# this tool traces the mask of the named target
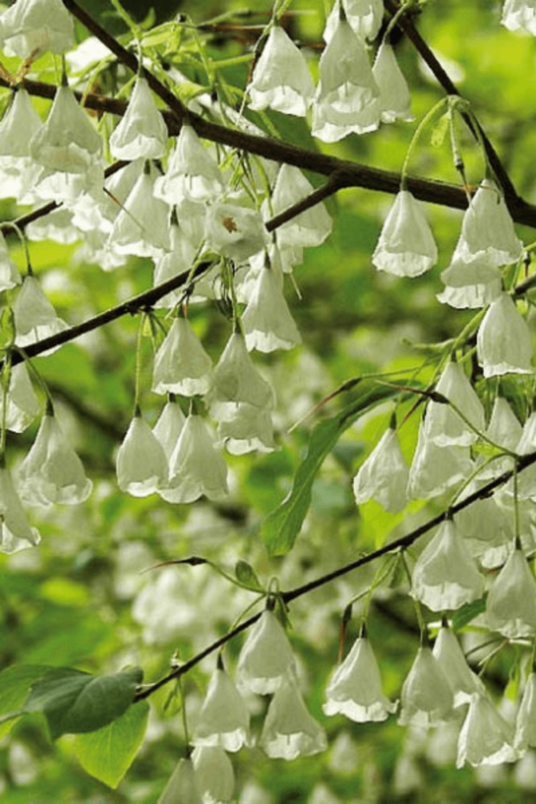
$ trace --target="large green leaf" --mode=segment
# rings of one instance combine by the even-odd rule
[[[0,725],[0,739],[8,733],[17,718],[16,712],[23,713],[23,705],[27,698],[30,688],[36,681],[44,676],[52,669],[47,665],[13,665],[0,673],[0,717],[13,713],[13,717],[8,721]]]
[[[27,712],[42,711],[47,719],[52,738],[56,739],[64,733],[82,733],[96,731],[121,716],[128,708],[132,702],[138,685],[142,679],[142,672],[138,667],[112,675],[102,676],[95,676],[70,668],[55,668],[34,684],[23,709]]]
[[[131,706],[118,718],[111,723],[95,732],[76,736],[74,740],[74,750],[79,760],[86,771],[110,787],[115,789],[129,768],[142,744],[146,729],[149,710],[149,706],[144,700]]]
[[[271,555],[284,555],[292,549],[310,505],[313,481],[325,458],[335,445],[343,432],[349,427],[366,411],[389,398],[400,393],[399,389],[366,381],[359,385],[359,397],[334,417],[321,423],[313,430],[307,454],[297,469],[290,492],[277,509],[271,512],[265,520],[262,527],[262,536]]]

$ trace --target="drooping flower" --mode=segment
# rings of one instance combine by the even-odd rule
[[[451,687],[446,676],[429,647],[421,646],[418,651],[416,658],[408,675],[404,682],[401,693],[401,706],[398,721],[400,725],[414,725],[427,728],[437,725],[450,717],[454,701]]]
[[[236,331],[232,333],[219,360],[212,373],[209,397],[211,413],[215,418],[224,420],[228,418],[227,413],[232,415],[237,403],[246,403],[260,409],[268,410],[274,406],[274,396],[272,388],[255,367],[247,349],[244,337],[241,332]]]
[[[212,361],[186,318],[175,318],[164,340],[160,346],[155,356],[152,390],[158,394],[173,393],[188,396],[203,395],[209,390]]]
[[[296,671],[295,659],[292,648],[283,628],[273,611],[265,609],[261,616],[251,629],[239,655],[237,669],[237,679],[239,684],[261,695],[272,693],[279,687],[287,675],[294,675]]]
[[[512,549],[513,537],[512,518],[497,504],[497,500],[493,497],[475,500],[472,504],[454,514],[455,525],[469,552],[484,568],[492,568],[504,565]],[[466,495],[474,493],[477,489],[476,484],[469,484],[460,497],[462,501]],[[512,461],[508,458],[509,469]]]
[[[353,489],[357,505],[367,501],[372,498],[382,505],[384,509],[393,513],[401,511],[407,503],[407,496],[406,491],[409,473],[408,467],[401,451],[396,430],[390,427],[386,431],[372,452],[361,466],[353,481]]]
[[[48,51],[60,54],[71,48],[75,44],[73,19],[61,0],[18,0],[13,5],[5,10],[0,16],[0,46],[8,56],[19,56],[25,60],[37,52]]]
[[[171,205],[175,205],[186,199],[196,202],[206,202],[213,201],[223,190],[223,182],[221,173],[217,163],[209,150],[203,146],[193,127],[187,124],[183,124],[174,149],[171,155],[167,171],[165,175],[157,179],[155,183],[155,196],[162,199]]]
[[[223,668],[217,668],[212,675],[193,735],[192,743],[197,746],[219,746],[229,752],[239,751],[243,746],[250,744],[249,715],[245,703],[233,682]]]
[[[461,236],[456,249],[456,255],[465,262],[474,259],[485,259],[489,265],[499,266],[515,262],[522,257],[523,249],[522,243],[516,236],[513,222],[502,195],[495,183],[487,179],[480,185],[464,215]]]
[[[274,440],[273,427],[270,411],[244,402],[235,404],[227,410],[218,423],[218,433],[228,453],[236,455],[240,455],[255,451],[263,453],[271,452],[278,449]]]
[[[21,88],[14,93],[11,103],[8,107],[0,123],[0,198],[14,197],[21,202],[35,182],[36,166],[30,155],[30,142],[42,126],[42,121],[31,102],[29,94],[25,89]]]
[[[371,260],[376,268],[398,276],[416,277],[428,271],[437,261],[437,248],[431,230],[417,201],[408,190],[401,190],[397,195],[385,221],[376,247]]]
[[[453,446],[445,447],[440,447],[428,438],[425,420],[420,426],[417,444],[409,472],[408,487],[407,492],[409,497],[413,499],[426,499],[439,495],[462,481],[470,474],[473,467],[468,447]]]
[[[523,374],[533,374],[532,358],[533,350],[532,336],[526,323],[509,294],[503,292],[489,307],[480,325],[477,335],[477,357],[486,378],[510,373]]]
[[[275,25],[271,29],[262,53],[255,66],[251,82],[247,90],[251,99],[250,108],[259,111],[268,107],[283,113],[304,117],[314,97],[314,84],[305,60],[301,52],[281,26]]]
[[[319,203],[276,228],[276,235],[277,243],[280,249],[299,248],[321,245],[331,232],[333,223],[323,203]],[[284,163],[280,169],[275,183],[270,201],[263,209],[274,216],[280,214],[312,193],[313,187],[300,170],[293,166]]]
[[[434,611],[439,611],[457,609],[466,603],[479,599],[484,594],[484,580],[458,532],[452,520],[445,520],[418,558],[412,574],[412,596]]]
[[[509,639],[524,637],[533,637],[536,632],[536,582],[525,557],[521,549],[515,549],[494,581],[487,598],[486,614],[488,626],[491,630],[498,631]]]
[[[437,637],[432,651],[434,656],[441,667],[452,689],[454,696],[454,706],[457,707],[469,702],[474,694],[484,692],[484,686],[478,677],[470,668],[457,639],[452,629],[447,626],[442,626]]]
[[[379,89],[380,94],[379,98],[380,116],[381,121],[385,123],[391,123],[397,120],[410,121],[414,119],[411,109],[411,98],[407,83],[396,59],[393,48],[388,42],[384,41],[380,46],[372,69],[372,73]]]
[[[156,423],[153,428],[153,432],[163,448],[167,459],[169,461],[177,443],[185,423],[186,419],[179,404],[174,398],[170,398],[164,407]]]
[[[197,746],[192,753],[192,759],[197,785],[202,797],[204,804],[230,804],[234,799],[233,793],[235,784],[233,766],[225,750],[219,746]],[[182,804],[182,799],[177,799],[178,803]]]
[[[190,804],[204,804],[197,782],[193,763],[191,759],[181,759],[175,768],[163,792],[158,800],[158,804]]]
[[[468,308],[472,309],[483,307],[497,299],[502,294],[502,276],[498,267],[490,264],[489,259],[480,256],[469,261],[464,261],[456,249],[449,267],[441,273],[441,278],[445,285],[443,292],[437,295],[439,301],[456,308]]]
[[[276,691],[267,712],[260,739],[259,744],[269,757],[291,760],[301,756],[308,756],[324,751],[327,747],[327,739],[324,730],[316,720],[308,712],[294,680],[290,676],[285,676]]]
[[[383,721],[396,710],[397,704],[390,701],[383,693],[379,668],[367,636],[360,636],[356,640],[346,658],[335,670],[326,690],[326,703],[322,706],[326,715],[342,714],[356,722]]]
[[[167,482],[168,464],[164,450],[149,426],[138,412],[133,418],[117,454],[116,466],[119,489],[137,497],[144,497],[160,489]]]
[[[204,495],[212,500],[222,500],[228,495],[227,476],[227,467],[221,453],[217,448],[213,437],[202,417],[196,414],[191,414],[187,418],[169,463],[169,482],[158,491],[166,501],[174,503],[189,503]]]
[[[483,431],[485,427],[485,419],[484,408],[461,366],[457,362],[449,361],[445,367],[436,386],[435,390],[448,399],[473,426],[473,430],[450,405],[432,400],[428,405],[426,413],[425,425],[428,438],[440,447],[447,446],[468,446],[478,440],[478,433]]]
[[[154,287],[159,285],[190,269],[192,266],[196,251],[190,240],[187,238],[184,230],[173,217],[173,212],[169,233],[171,247],[170,251],[166,252],[156,261],[153,282]],[[181,303],[184,295],[184,287],[179,287],[175,290],[171,291],[160,298],[155,304],[155,308],[172,308]]]
[[[40,412],[39,403],[32,386],[25,363],[21,363],[12,367],[9,388],[7,396],[6,429],[18,433],[23,432]],[[4,405],[4,391],[0,383],[0,406]]]
[[[127,160],[132,161],[139,158],[155,159],[164,155],[166,151],[168,134],[167,127],[163,117],[155,102],[147,81],[143,76],[137,78],[126,112],[113,132],[110,138],[110,150],[113,157],[118,160]]]
[[[259,274],[248,304],[243,314],[242,319],[246,343],[248,350],[256,349],[263,352],[269,352],[279,349],[290,349],[301,342],[301,336],[292,317],[273,268],[265,266]]]
[[[376,129],[379,125],[380,109],[378,100],[380,92],[373,76],[371,67],[364,44],[356,35],[346,20],[339,19],[332,35],[321,57],[319,66],[320,78],[313,106],[313,136],[327,142],[337,141],[351,133],[362,133]]]
[[[513,31],[524,30],[532,35],[536,36],[536,0],[505,0],[502,12],[501,23],[508,29]]]
[[[23,281],[12,308],[15,322],[16,344],[22,347],[59,333],[67,328],[67,324],[58,317],[52,305],[43,292],[37,279],[32,275],[27,275]],[[48,350],[46,354],[50,354],[52,350]]]
[[[77,504],[87,500],[92,488],[92,483],[86,476],[82,462],[63,434],[53,414],[48,412],[43,418],[33,445],[20,466],[17,475],[22,499],[27,502],[47,505],[52,503]]]
[[[383,0],[342,0],[342,5],[348,21],[353,31],[363,40],[373,41],[378,35],[381,25],[384,11]],[[340,5],[341,0],[336,0],[329,15],[323,36],[326,43],[330,40],[337,26],[341,11]]]
[[[0,466],[0,553],[10,554],[31,546],[37,545],[40,541],[40,533],[34,528],[29,526],[19,497],[15,489],[11,475],[7,468]]]
[[[472,698],[470,705],[458,739],[458,745],[457,768],[467,764],[477,767],[483,765],[493,765],[515,761],[518,757],[517,751],[513,748],[511,730],[490,701],[485,695],[476,693]]]

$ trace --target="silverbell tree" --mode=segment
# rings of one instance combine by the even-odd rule
[[[525,0],[444,5],[432,0],[301,0],[146,3],[88,0],[18,0],[0,9],[0,291],[2,295],[0,401],[0,582],[2,628],[0,678],[0,790],[6,802],[199,803],[463,801],[523,801],[536,786],[536,577],[536,447],[533,236],[536,220],[532,93],[536,3]]]

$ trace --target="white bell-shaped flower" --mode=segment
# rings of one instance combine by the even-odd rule
[[[458,707],[471,701],[472,696],[476,693],[484,693],[484,686],[478,677],[470,668],[457,639],[452,629],[446,626],[442,626],[439,632],[432,651],[434,656],[441,667],[452,689],[454,696],[454,706]]]
[[[53,414],[47,413],[43,418],[33,445],[20,466],[17,475],[21,498],[26,502],[46,505],[54,503],[77,504],[87,500],[92,488],[92,483],[86,476],[82,462],[63,434]]]
[[[154,186],[156,178],[156,173],[152,163],[147,162],[144,170],[137,180],[115,220],[109,236],[109,245],[119,253],[159,259],[163,251],[170,250],[169,229],[168,221],[169,215],[169,208],[167,204],[154,196]]]
[[[532,364],[533,346],[531,334],[526,322],[519,312],[514,302],[508,293],[502,293],[489,307],[480,325],[477,335],[477,357],[486,378],[510,373],[521,374],[532,374],[534,370]]]
[[[173,399],[169,399],[162,411],[156,423],[153,428],[153,432],[157,439],[163,447],[167,460],[169,461],[177,443],[185,423],[186,419],[178,402]]]
[[[382,22],[384,11],[383,0],[342,0],[342,5],[348,21],[353,31],[363,40],[373,41],[378,35]],[[323,36],[325,41],[329,42],[337,26],[340,15],[340,0],[336,0],[328,17]]]
[[[263,453],[271,452],[277,449],[274,439],[272,418],[269,411],[247,403],[234,403],[224,413],[224,417],[218,422],[218,433],[228,453],[236,455],[240,455],[255,451]]]
[[[115,159],[132,161],[139,158],[155,159],[164,155],[166,151],[168,134],[167,126],[155,102],[147,81],[143,76],[137,78],[126,112],[110,137],[110,152]]]
[[[316,720],[308,712],[295,682],[291,677],[287,676],[282,681],[275,693],[266,715],[260,739],[259,745],[269,757],[291,760],[301,756],[308,756],[327,750],[327,738],[324,730]]]
[[[175,768],[163,792],[158,800],[158,804],[190,804],[205,804],[202,797],[197,781],[193,763],[191,759],[181,759]]]
[[[372,257],[372,261],[376,268],[398,276],[414,277],[425,273],[436,263],[438,255],[436,245],[430,228],[418,202],[408,190],[401,190],[397,195],[385,221]]]
[[[206,219],[205,236],[207,246],[223,256],[239,262],[247,259],[256,253],[266,248],[271,243],[270,238],[259,213],[255,210],[232,203],[217,202],[209,208]]]
[[[15,343],[19,346],[23,347],[56,334],[68,328],[67,324],[58,317],[52,305],[43,292],[37,279],[32,275],[26,275],[13,305],[13,312],[15,324]],[[54,350],[48,350],[48,355]]]
[[[212,675],[193,736],[192,743],[197,746],[219,746],[229,752],[237,752],[245,745],[250,744],[249,715],[245,703],[236,687],[223,668],[217,668]]]
[[[189,503],[204,495],[214,501],[223,500],[228,494],[227,477],[227,467],[210,431],[202,417],[192,413],[187,418],[169,463],[169,482],[158,491],[166,501],[174,503]]]
[[[497,299],[502,294],[502,274],[498,267],[490,264],[486,256],[464,261],[456,249],[448,268],[441,273],[441,278],[445,285],[443,292],[437,295],[438,300],[443,303],[459,309],[468,308],[472,309],[483,307]]]
[[[501,23],[508,29],[514,31],[523,30],[536,37],[536,0],[505,0],[502,12]]]
[[[223,192],[223,182],[219,167],[209,149],[203,146],[193,127],[187,124],[183,124],[174,149],[170,158],[167,173],[155,181],[155,196],[165,201],[171,205],[175,205],[186,199],[194,201],[208,202],[213,200]]]
[[[356,35],[346,20],[339,19],[335,29],[321,57],[319,66],[320,78],[313,107],[313,136],[327,142],[337,141],[351,133],[362,133],[376,129],[379,125],[380,109],[378,100],[380,92],[375,80],[364,44]]]
[[[219,360],[212,373],[209,400],[211,408],[211,415],[218,419],[228,419],[227,412],[232,412],[237,403],[245,403],[258,408],[267,410],[273,407],[274,401],[274,396],[272,388],[255,367],[247,349],[244,337],[241,332],[236,331],[231,335]]]
[[[232,763],[224,749],[218,746],[197,746],[192,753],[192,759],[197,785],[202,797],[204,804],[231,804],[234,800],[234,793],[235,781]],[[177,799],[178,803],[182,804],[182,799]]]
[[[10,554],[31,546],[36,546],[40,541],[40,534],[36,529],[29,526],[19,497],[15,489],[11,475],[7,468],[0,466],[0,553]]]
[[[22,280],[19,272],[16,266],[9,257],[8,247],[3,234],[0,230],[0,292],[11,289],[20,284]]]
[[[462,260],[467,261],[477,258],[486,259],[490,265],[499,266],[515,262],[521,258],[523,253],[523,245],[516,235],[513,222],[502,195],[493,181],[486,179],[482,183],[472,199],[470,204],[464,215],[461,236],[456,249],[456,253]]]
[[[276,233],[277,243],[280,249],[300,247],[318,246],[328,237],[332,230],[333,223],[323,203],[319,203],[288,221],[277,228]],[[264,212],[274,216],[280,214],[312,193],[314,188],[299,169],[285,163],[280,168],[269,204],[263,205]]]
[[[521,454],[527,454],[536,449],[536,435],[528,419],[523,428],[507,401],[500,396],[495,399],[489,424],[485,434],[493,443],[507,450]],[[508,456],[496,459],[479,473],[480,480],[491,479],[512,468],[512,459]],[[525,479],[532,474],[531,483],[535,480],[536,470],[527,469],[519,477],[519,495],[523,496],[522,488],[530,485]],[[513,493],[513,482],[502,488],[509,493]],[[529,497],[533,492],[535,487],[531,486]]]
[[[532,671],[526,682],[518,712],[517,713],[514,744],[517,750],[522,751],[530,747],[536,748],[536,672]]]
[[[401,693],[401,707],[398,721],[400,725],[413,725],[427,728],[438,725],[450,717],[452,712],[454,700],[451,687],[446,676],[429,647],[421,646],[418,651],[416,658],[408,675],[404,682]]]
[[[335,670],[326,690],[326,703],[322,706],[326,715],[342,714],[356,722],[383,721],[396,710],[397,704],[390,701],[383,693],[379,668],[368,638],[360,635],[355,641],[346,658]]]
[[[456,528],[452,520],[445,520],[418,558],[412,574],[412,596],[427,606],[433,611],[456,610],[465,604],[481,598],[484,592],[484,580]]]
[[[273,268],[264,267],[259,274],[248,304],[242,316],[242,324],[244,329],[246,344],[249,351],[256,349],[262,352],[269,352],[279,349],[290,349],[301,343],[301,336],[293,319]]]
[[[409,472],[407,493],[410,499],[427,499],[443,493],[462,481],[469,476],[473,468],[468,447],[453,446],[445,447],[440,447],[428,438],[425,420],[420,426],[417,444]]]
[[[212,361],[186,318],[175,318],[164,340],[155,355],[152,390],[157,394],[173,393],[188,396],[202,395],[208,392],[210,385],[210,378],[212,367]]]
[[[380,46],[372,69],[372,73],[380,91],[379,103],[381,121],[385,123],[391,123],[397,120],[410,121],[414,119],[411,108],[411,97],[407,83],[397,61],[393,48],[388,42],[384,41]]]
[[[472,425],[475,429],[471,428],[449,404],[433,401],[428,404],[425,421],[427,436],[439,447],[454,446],[468,446],[478,441],[478,432],[482,432],[485,428],[485,419],[484,408],[461,366],[450,360],[445,367],[436,386],[435,390],[451,402]]]
[[[389,427],[384,434],[372,452],[364,462],[355,476],[353,482],[353,490],[357,505],[367,502],[370,498],[376,500],[385,510],[395,513],[402,511],[408,501],[406,491],[409,474],[409,470],[401,450],[395,428]]]
[[[497,503],[494,497],[475,500],[472,504],[454,514],[454,521],[457,529],[470,554],[485,568],[494,568],[503,565],[512,551],[513,537],[512,518]],[[478,489],[473,483],[464,489],[463,496],[474,492]]]
[[[36,172],[36,165],[30,155],[30,143],[32,139],[43,125],[41,119],[31,102],[29,93],[25,89],[21,88],[14,93],[11,103],[7,109],[0,123],[0,198],[14,197],[21,202],[35,182]]]
[[[472,699],[458,739],[457,767],[460,768],[466,764],[476,767],[483,765],[493,765],[516,761],[518,757],[517,751],[513,748],[511,729],[499,714],[494,706],[484,694],[475,694]]]
[[[169,233],[171,247],[169,252],[165,252],[155,263],[153,283],[155,287],[177,276],[192,267],[196,251],[190,240],[186,237],[183,227],[179,226],[178,222],[173,222],[173,212]],[[184,296],[184,288],[180,287],[164,295],[154,304],[155,308],[172,308],[181,303]]]
[[[59,54],[69,50],[75,43],[73,18],[64,5],[60,0],[18,0],[0,15],[0,46],[8,56],[18,56],[24,59],[30,58],[35,52],[48,51]]]
[[[281,26],[275,25],[271,29],[262,53],[255,66],[251,82],[247,90],[250,96],[250,108],[259,111],[268,107],[283,113],[304,117],[314,97],[314,84],[305,60],[301,52]]]
[[[237,669],[237,681],[239,685],[261,695],[273,693],[281,684],[287,675],[295,675],[296,665],[292,648],[284,630],[273,611],[266,608],[251,629],[239,655]]]
[[[31,423],[40,412],[40,406],[32,386],[25,363],[21,363],[12,367],[9,388],[7,396],[6,429],[17,433],[23,432]],[[4,404],[4,392],[0,383],[0,406]]]
[[[149,496],[167,483],[168,463],[163,447],[141,415],[137,412],[133,418],[117,454],[116,467],[119,488],[123,491],[137,497]]]
[[[525,557],[521,549],[515,549],[494,581],[487,598],[486,615],[488,626],[491,630],[497,631],[510,639],[535,636],[536,630],[536,582]]]
[[[38,180],[38,189],[41,196],[57,199],[59,193],[67,200],[75,200],[82,192],[103,183],[102,150],[102,138],[94,127],[89,117],[80,106],[70,88],[62,85],[58,88],[45,123],[32,138],[30,145],[30,153],[35,162],[44,169]]]

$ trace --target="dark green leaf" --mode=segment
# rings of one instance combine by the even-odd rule
[[[137,685],[142,681],[142,671],[137,668],[106,676],[95,676],[69,668],[54,668],[43,678],[33,684],[24,708],[26,712],[42,711],[47,719],[52,738],[56,739],[64,733],[80,733],[91,732],[101,728],[121,716],[131,704],[135,694]]]
[[[333,418],[321,423],[313,430],[307,455],[297,469],[291,490],[280,506],[268,515],[262,526],[262,536],[271,555],[282,555],[288,553],[293,546],[311,502],[312,485],[316,475],[328,453],[332,450],[342,433],[349,427],[366,411],[389,398],[400,393],[399,389],[370,382],[364,382],[359,386],[360,390],[359,397]]]
[[[103,728],[89,734],[78,735],[74,741],[74,750],[79,760],[86,771],[110,787],[115,789],[132,763],[142,744],[146,729],[149,710],[149,706],[144,700],[131,706],[118,718]]]
[[[465,604],[457,611],[453,617],[453,628],[458,631],[485,611],[486,607],[487,595],[473,602]]]

